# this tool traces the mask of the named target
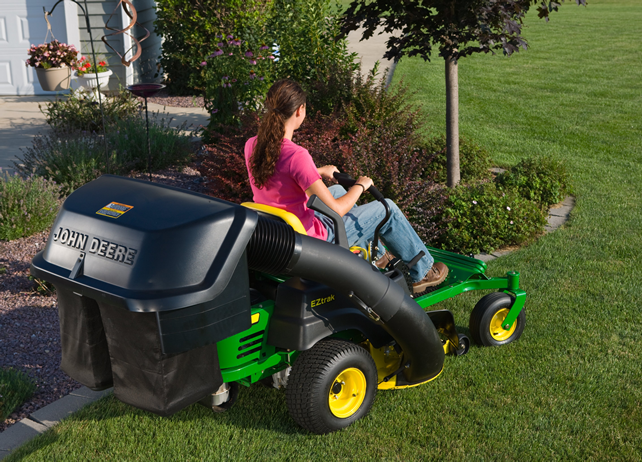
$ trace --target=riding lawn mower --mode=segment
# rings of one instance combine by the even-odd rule
[[[61,368],[71,377],[95,391],[113,387],[116,399],[165,417],[198,402],[217,412],[228,410],[238,397],[239,385],[249,386],[258,382],[285,389],[287,406],[293,419],[304,428],[320,435],[346,427],[369,412],[378,390],[399,389],[421,385],[441,375],[445,354],[464,355],[471,341],[456,330],[454,316],[449,310],[430,310],[433,305],[467,291],[495,289],[476,304],[470,316],[469,331],[475,344],[490,346],[507,344],[521,337],[525,324],[525,292],[519,288],[519,274],[511,271],[504,277],[487,277],[485,263],[470,257],[428,247],[433,258],[449,266],[448,278],[430,292],[414,295],[407,265],[396,258],[383,270],[373,265],[381,222],[370,249],[349,249],[342,219],[314,195],[307,206],[332,218],[336,230],[334,244],[307,236],[297,217],[282,210],[254,203],[239,205],[185,190],[107,174],[75,190],[65,201],[57,217],[44,250],[33,258],[31,275],[54,284],[58,297],[62,350]],[[369,191],[387,208],[382,195],[373,186]],[[351,179],[343,177],[339,181],[349,187]]]

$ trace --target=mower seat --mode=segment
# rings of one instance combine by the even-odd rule
[[[247,208],[274,216],[280,219],[292,227],[297,232],[300,234],[307,235],[307,233],[300,221],[298,217],[291,213],[282,209],[264,204],[249,202],[243,202],[241,205]]]

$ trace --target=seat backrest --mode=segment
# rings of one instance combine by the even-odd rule
[[[241,203],[241,205],[247,208],[278,217],[288,224],[297,232],[304,235],[308,234],[297,216],[289,212],[279,208],[263,204],[248,202]]]

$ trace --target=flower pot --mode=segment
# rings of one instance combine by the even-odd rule
[[[92,89],[98,87],[98,84],[104,91],[109,83],[109,78],[112,74],[112,70],[108,70],[104,72],[100,72],[97,74],[98,78],[96,78],[96,73],[88,73],[78,77],[80,85],[88,89]]]
[[[36,72],[40,85],[44,91],[61,91],[69,89],[71,78],[71,67],[53,68],[47,69],[36,67]]]

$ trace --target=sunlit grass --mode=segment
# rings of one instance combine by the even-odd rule
[[[380,393],[370,415],[343,431],[325,436],[311,435],[297,427],[288,416],[283,392],[260,387],[242,389],[239,401],[227,414],[214,414],[196,404],[170,418],[160,418],[107,398],[85,409],[19,450],[10,460],[291,460],[639,460],[642,449],[642,312],[640,308],[642,271],[642,45],[642,2],[627,0],[619,2],[590,1],[587,9],[566,2],[547,24],[530,14],[525,34],[531,49],[508,58],[501,56],[476,56],[460,60],[460,131],[489,149],[496,163],[509,165],[524,157],[545,152],[565,162],[574,177],[578,203],[568,224],[534,244],[491,263],[488,272],[497,276],[514,269],[522,274],[522,286],[527,292],[527,325],[521,341],[501,348],[473,348],[465,358],[447,358],[444,374],[431,384],[406,390]],[[402,78],[417,90],[416,102],[425,107],[432,135],[444,132],[445,102],[442,62],[424,63],[420,60],[401,61],[394,78]],[[454,312],[459,328],[466,333],[470,310],[483,294],[473,292],[442,304]]]

